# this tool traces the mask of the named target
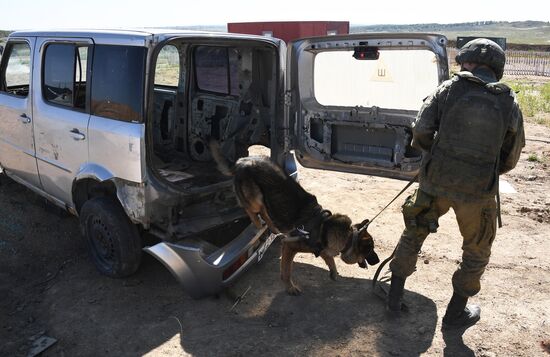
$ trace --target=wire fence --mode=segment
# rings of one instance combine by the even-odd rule
[[[550,52],[508,50],[506,50],[506,64],[504,70],[504,75],[517,76],[541,76],[550,77]],[[455,58],[458,51],[456,48],[447,48],[450,67],[456,65]]]

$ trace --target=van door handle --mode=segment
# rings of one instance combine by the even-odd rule
[[[84,140],[86,136],[77,129],[75,128],[70,131],[70,132],[73,139],[78,141],[80,140]]]
[[[27,124],[31,122],[31,118],[26,115],[26,113],[24,113],[20,115],[20,120],[25,124]]]

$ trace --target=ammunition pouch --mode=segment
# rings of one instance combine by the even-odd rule
[[[417,189],[412,195],[408,196],[405,202],[402,206],[402,211],[405,225],[408,230],[416,230],[420,228],[425,228],[431,233],[435,233],[439,226],[438,221],[439,215],[433,204],[434,198],[421,190]]]

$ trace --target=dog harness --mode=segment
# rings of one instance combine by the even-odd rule
[[[289,238],[301,240],[305,242],[313,251],[316,257],[320,256],[321,251],[326,247],[327,243],[323,238],[324,221],[333,214],[329,211],[324,209],[318,204],[313,210],[313,212],[310,217],[295,229],[288,233]]]

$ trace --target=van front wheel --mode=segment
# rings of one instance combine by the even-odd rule
[[[96,197],[85,202],[80,212],[80,223],[83,234],[87,242],[91,257],[98,270],[103,274],[116,278],[126,277],[136,272],[141,260],[141,238],[137,227],[131,222],[118,202],[109,197]]]

